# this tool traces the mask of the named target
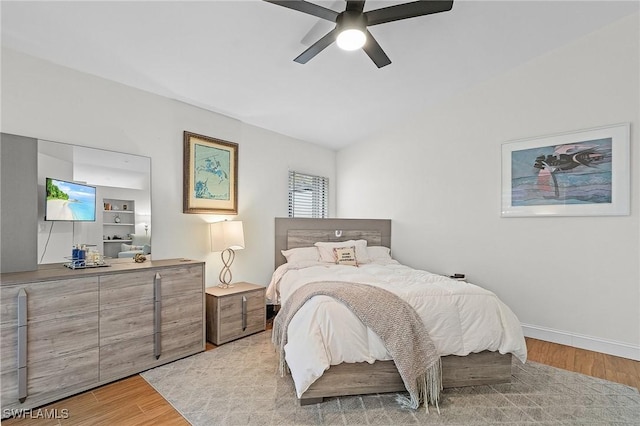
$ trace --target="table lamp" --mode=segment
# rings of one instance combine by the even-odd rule
[[[224,265],[219,275],[220,287],[225,288],[229,287],[232,280],[232,274],[230,268],[235,256],[235,250],[244,249],[244,238],[242,221],[221,221],[210,224],[211,252],[221,252],[221,258]]]

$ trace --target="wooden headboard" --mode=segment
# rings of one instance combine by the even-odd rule
[[[334,242],[363,239],[367,240],[367,244],[371,246],[380,246],[390,247],[391,241],[391,220],[387,219],[322,219],[300,218],[275,218],[275,268],[287,262],[280,250],[312,246],[317,241]]]

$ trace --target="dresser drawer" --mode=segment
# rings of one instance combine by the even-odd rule
[[[18,403],[18,383],[16,371],[9,371],[3,372],[0,378],[2,385],[1,402],[3,409],[10,408],[21,408],[27,406],[37,406],[66,395],[75,388],[88,386],[98,382],[98,347],[88,350],[75,352],[59,357],[32,363],[27,368],[28,395],[24,404]]]
[[[162,331],[169,330],[186,324],[193,323],[202,322],[203,312],[202,288],[198,293],[189,293],[163,301],[161,313],[162,323]]]
[[[45,322],[61,318],[98,311],[98,277],[79,278],[32,283],[3,287],[0,293],[1,309],[0,323],[17,323],[18,294],[21,289],[25,289],[27,300],[27,319],[29,323],[36,322]]]
[[[120,378],[130,374],[133,374],[148,368],[155,362],[155,358],[153,354],[154,342],[153,330],[151,330],[151,334],[127,340],[113,340],[113,343],[100,345],[99,372],[101,381],[105,381]]]
[[[100,345],[110,345],[117,342],[130,340],[154,334],[154,305],[153,300],[147,300],[136,305],[128,305],[106,309],[100,311]]]
[[[137,272],[100,276],[100,310],[110,309],[114,307],[120,308],[126,305],[130,305],[153,304],[154,294],[154,290],[153,285],[156,272],[152,271]]]
[[[170,298],[183,295],[190,292],[202,294],[203,278],[203,268],[198,265],[193,266],[187,266],[175,268],[169,268],[160,272],[160,276],[162,284],[162,299],[166,300]]]

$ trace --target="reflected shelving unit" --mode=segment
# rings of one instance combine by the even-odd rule
[[[135,231],[135,202],[130,200],[103,198],[103,254],[107,257],[116,258],[121,249],[121,243],[131,244],[131,236]]]

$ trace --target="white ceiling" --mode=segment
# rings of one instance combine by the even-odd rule
[[[1,1],[2,45],[75,69],[224,114],[250,124],[336,149],[361,140],[469,87],[559,47],[614,21],[638,11],[639,1],[455,1],[452,11],[374,26],[370,30],[392,61],[391,65],[378,70],[363,51],[343,52],[333,44],[305,65],[294,63],[293,59],[307,48],[301,41],[319,20],[315,17],[258,0],[234,1],[105,1]],[[366,11],[405,1],[368,0],[365,6]],[[315,2],[327,7],[343,4],[329,0]]]

